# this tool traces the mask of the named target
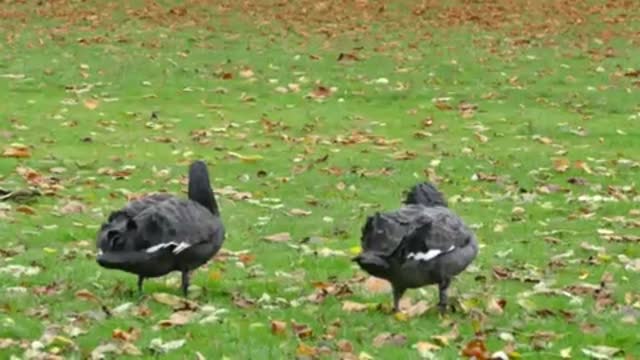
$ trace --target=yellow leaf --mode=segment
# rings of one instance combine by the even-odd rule
[[[57,252],[57,249],[46,247],[42,249],[44,250],[43,251],[47,253],[52,254]]]
[[[213,270],[209,272],[209,279],[212,281],[218,281],[221,279],[222,275],[220,271],[218,270]]]
[[[359,254],[361,251],[361,247],[359,246],[356,246],[349,248],[349,252],[355,255]]]
[[[560,357],[564,359],[569,359],[571,358],[571,354],[572,348],[570,347],[566,348],[565,348],[560,351]]]
[[[228,152],[227,154],[232,157],[236,158],[244,162],[248,162],[249,163],[258,161],[263,159],[263,157],[259,155],[244,155],[234,152]]]
[[[397,312],[394,314],[394,318],[395,316],[396,320],[401,321],[403,322],[408,320],[409,319],[408,315],[402,312]]]

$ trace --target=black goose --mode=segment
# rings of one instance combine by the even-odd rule
[[[393,285],[394,311],[399,311],[399,301],[406,290],[433,284],[439,285],[439,307],[441,314],[447,310],[447,290],[453,277],[460,273],[471,263],[478,253],[478,246],[476,238],[459,217],[449,209],[443,195],[431,183],[423,183],[413,187],[407,196],[404,206],[395,211],[377,214],[368,218],[362,230],[361,253],[353,259],[364,270],[370,274],[387,280]]]
[[[220,250],[225,237],[225,230],[221,220],[219,209],[210,182],[206,164],[201,161],[194,161],[189,170],[188,199],[182,199],[166,194],[155,194],[129,203],[122,209],[110,214],[107,222],[103,224],[97,235],[97,243],[98,251],[97,262],[102,267],[121,270],[138,275],[138,291],[142,291],[144,278],[162,276],[173,271],[180,271],[182,275],[182,291],[186,297],[188,288],[190,272],[204,264]]]

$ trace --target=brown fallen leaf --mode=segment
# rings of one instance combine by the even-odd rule
[[[564,158],[556,158],[554,159],[553,160],[553,168],[558,172],[566,172],[569,168],[570,164],[568,159]]]
[[[495,315],[500,315],[504,312],[504,308],[506,304],[507,303],[505,299],[500,299],[492,297],[488,300],[487,304],[486,309],[488,313]]]
[[[341,52],[338,57],[337,60],[339,62],[352,62],[360,60],[357,55],[350,53],[343,53]]]
[[[341,339],[336,342],[337,350],[343,353],[352,353],[354,349],[353,350],[353,345],[347,340]]]
[[[318,354],[318,350],[314,347],[313,347],[301,342],[296,349],[296,355],[297,357],[308,358],[312,358],[316,356]]]
[[[85,289],[80,289],[82,290],[78,290],[75,294],[75,298],[76,297],[83,300],[95,302],[99,302],[99,300],[94,294],[89,291]]]
[[[18,205],[15,210],[18,212],[28,215],[35,215],[36,213],[35,209],[29,206],[25,205]]]
[[[175,310],[195,310],[199,307],[197,303],[191,300],[186,299],[178,296],[166,293],[154,293],[152,296],[153,299],[159,303],[171,306]]]
[[[8,147],[5,147],[2,155],[3,157],[22,158],[27,158],[31,157],[31,153],[29,148],[25,145],[14,143],[16,144],[12,144]]]
[[[492,357],[487,350],[485,343],[479,339],[475,339],[467,343],[465,347],[462,351],[462,355],[466,357],[472,358],[476,360],[488,360]]]
[[[286,322],[276,320],[272,320],[271,323],[271,330],[272,334],[284,334],[285,331],[287,326]]]
[[[299,339],[303,339],[311,337],[313,334],[313,329],[308,326],[309,325],[303,324],[299,324],[294,321],[291,322],[292,328],[295,334]]]
[[[86,211],[86,205],[78,201],[72,201],[74,200],[70,201],[60,208],[60,213],[65,214],[82,213]]]
[[[426,312],[427,312],[430,307],[428,303],[426,301],[422,300],[421,300],[402,309],[402,312],[406,314],[408,318],[412,318],[420,316]]]
[[[584,172],[588,174],[592,174],[593,172],[587,163],[583,161],[579,160],[575,162],[574,165],[577,169],[583,170]]]
[[[449,332],[439,335],[437,335],[431,336],[431,339],[441,347],[445,347],[449,346],[450,342],[454,341],[455,340],[459,337],[459,333],[458,326],[455,322],[452,326],[452,328]]]
[[[127,342],[135,342],[139,337],[141,333],[140,329],[139,329],[131,327],[127,330],[123,330],[119,328],[114,329],[112,333],[112,338],[117,340],[121,340]]]
[[[332,93],[331,89],[327,87],[319,85],[308,95],[312,98],[315,99],[324,99],[330,96]]]
[[[406,336],[401,334],[393,334],[388,332],[384,332],[376,336],[373,340],[373,347],[380,347],[389,345],[400,346],[404,345],[407,340]]]
[[[286,242],[291,240],[291,235],[287,232],[281,232],[283,233],[278,233],[270,235],[263,237],[263,241],[264,240],[272,242]]]
[[[191,321],[197,314],[192,311],[178,311],[173,313],[172,313],[169,319],[162,320],[157,324],[162,328],[166,328],[185,325]]]
[[[458,107],[459,111],[460,114],[463,119],[468,119],[473,118],[478,108],[478,106],[477,105],[465,102],[461,102]]]
[[[351,301],[347,300],[343,302],[342,310],[344,311],[351,312],[358,312],[365,311],[368,309],[368,305]]]
[[[233,293],[232,296],[232,300],[234,304],[240,308],[245,309],[251,308],[255,307],[255,301],[244,296],[238,293]]]

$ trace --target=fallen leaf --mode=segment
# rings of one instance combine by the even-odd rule
[[[198,304],[196,302],[174,295],[166,293],[153,293],[152,298],[159,303],[171,306],[175,310],[194,310],[198,308]]]
[[[99,105],[99,101],[95,99],[85,99],[83,103],[86,108],[90,110],[92,110],[96,109]]]
[[[26,266],[15,264],[11,264],[0,268],[0,274],[5,273],[17,278],[24,276],[31,276],[36,275],[40,273],[40,268],[33,266]]]
[[[604,346],[589,346],[586,348],[580,349],[583,353],[591,358],[598,359],[604,359],[602,360],[610,359],[614,356],[618,354],[622,353],[622,350],[614,347]]]
[[[159,353],[167,353],[171,351],[175,350],[185,345],[186,341],[185,339],[176,340],[165,342],[160,338],[155,338],[150,341],[149,348],[153,351]]]
[[[15,143],[17,144],[12,144],[8,147],[5,147],[3,153],[3,157],[22,158],[27,158],[31,157],[31,153],[29,149],[26,145],[19,144]]]
[[[232,300],[234,304],[240,308],[245,309],[251,308],[255,307],[255,301],[244,296],[238,293],[233,293],[232,296]]]
[[[228,152],[227,154],[232,157],[240,160],[247,163],[252,163],[263,159],[264,158],[260,155],[244,155],[234,152]]]
[[[387,332],[377,335],[373,340],[373,347],[380,347],[390,345],[401,346],[405,344],[407,339],[405,335],[399,334],[394,334]]]
[[[436,359],[436,357],[434,353],[435,352],[441,349],[441,347],[432,343],[424,341],[421,341],[416,343],[413,347],[417,350],[420,357],[424,359]]]
[[[299,357],[314,357],[316,356],[318,352],[316,348],[301,342],[296,349],[296,355]]]
[[[351,312],[359,312],[364,311],[368,309],[368,305],[351,301],[347,300],[343,302],[342,310],[344,311]]]
[[[36,213],[35,209],[29,206],[25,205],[18,205],[15,210],[18,212],[28,215],[35,215]]]
[[[89,291],[85,289],[80,289],[82,290],[78,290],[75,294],[76,297],[83,300],[94,302],[99,302],[99,300],[94,294]]]
[[[264,240],[272,242],[286,242],[291,240],[291,235],[287,232],[281,232],[283,233],[278,233],[263,237]]]
[[[117,340],[121,340],[127,342],[135,342],[139,337],[141,333],[140,329],[139,329],[131,327],[127,330],[122,330],[119,328],[114,329],[112,332],[112,338]]]
[[[490,355],[486,348],[486,346],[482,340],[478,339],[475,339],[466,344],[466,345],[462,351],[462,355],[466,357],[473,358],[476,360],[490,360]]]
[[[272,320],[271,323],[271,330],[272,334],[282,334],[285,332],[287,325],[285,322],[276,320]]]
[[[65,214],[82,213],[86,211],[86,206],[82,203],[78,201],[69,201],[69,202],[64,205],[64,206],[60,208],[60,213]]]
[[[173,313],[172,313],[169,319],[161,320],[157,325],[163,328],[166,328],[185,325],[191,321],[197,314],[192,311],[178,311]]]
[[[426,301],[422,300],[412,304],[405,306],[402,310],[402,312],[406,314],[409,318],[412,318],[420,316],[426,312],[430,307]]]
[[[452,328],[448,333],[443,333],[445,334],[431,336],[431,339],[435,342],[441,347],[445,347],[449,346],[450,342],[454,341],[455,340],[459,337],[459,332],[457,324],[454,324]]]
[[[330,96],[332,93],[331,89],[324,86],[318,86],[309,94],[311,98],[318,99],[324,99]]]
[[[304,324],[299,324],[292,321],[292,328],[295,334],[299,339],[303,339],[311,337],[313,335],[313,331],[308,325]]]
[[[288,214],[292,216],[307,216],[312,214],[312,211],[305,210],[296,208],[292,208],[294,209],[289,210]]]
[[[249,68],[245,68],[239,72],[239,75],[244,78],[250,78],[254,77],[254,72]]]
[[[555,158],[557,159],[553,159],[553,165],[554,169],[558,172],[566,172],[570,165],[569,160],[565,158]]]
[[[343,353],[352,353],[353,351],[353,345],[347,340],[341,339],[343,340],[338,340],[336,343],[337,350]]]
[[[571,354],[572,348],[570,347],[566,348],[565,348],[560,351],[560,357],[564,359],[568,359],[572,358]]]

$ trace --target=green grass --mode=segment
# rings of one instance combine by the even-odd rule
[[[607,229],[617,234],[638,234],[639,215],[640,105],[637,99],[638,78],[624,75],[638,65],[637,29],[638,10],[618,4],[604,9],[599,0],[562,8],[545,1],[524,13],[518,7],[479,11],[454,1],[428,5],[420,16],[405,1],[388,5],[382,12],[373,0],[365,7],[301,1],[297,6],[263,1],[247,6],[192,1],[184,15],[169,12],[172,2],[99,5],[72,1],[55,5],[13,4],[1,8],[0,76],[0,136],[3,152],[12,142],[30,146],[30,158],[0,158],[0,189],[15,190],[28,187],[18,168],[29,167],[61,187],[27,204],[34,213],[26,215],[18,202],[0,202],[0,269],[15,264],[40,268],[39,274],[16,276],[0,271],[0,339],[16,339],[14,346],[0,346],[0,357],[22,354],[52,326],[61,325],[60,335],[74,343],[55,342],[44,349],[68,358],[86,357],[99,345],[111,341],[114,329],[141,329],[133,344],[149,357],[151,339],[187,339],[184,346],[162,357],[193,359],[197,351],[209,359],[294,358],[301,342],[317,350],[320,357],[338,358],[338,340],[350,341],[355,357],[419,358],[412,345],[449,332],[455,322],[460,335],[436,353],[437,358],[457,358],[467,343],[479,335],[492,353],[510,347],[524,358],[560,358],[560,351],[569,347],[578,359],[587,346],[604,345],[619,348],[631,359],[640,355],[640,344],[630,319],[637,321],[640,302],[638,269],[625,269],[624,257],[639,260],[638,241],[607,241],[597,230]],[[252,201],[236,199],[228,190],[217,196],[228,232],[224,250],[248,250],[255,258],[243,267],[233,254],[210,263],[194,275],[193,301],[226,309],[219,322],[153,329],[173,311],[152,299],[154,293],[180,294],[175,275],[147,281],[142,299],[135,292],[135,276],[98,267],[94,259],[94,233],[108,213],[126,204],[126,194],[166,191],[184,196],[187,164],[197,158],[209,163],[214,188],[251,193]],[[433,309],[418,317],[403,320],[379,310],[349,313],[342,310],[342,301],[389,304],[390,294],[371,294],[351,279],[363,275],[350,260],[367,213],[398,207],[404,190],[427,177],[437,182],[455,210],[475,229],[483,247],[473,267],[454,282],[452,292],[465,307],[441,320]],[[593,295],[526,294],[544,284],[556,290],[584,282],[598,285],[605,273],[613,278],[605,287],[613,302],[599,310]],[[317,282],[349,282],[353,294],[316,303],[305,301]],[[130,301],[134,309],[107,319],[97,303],[75,296],[82,289],[90,291],[110,310]],[[406,335],[405,344],[373,347],[372,340],[383,331]],[[427,288],[406,295],[434,305],[437,291]],[[338,89],[320,101],[305,96],[319,85]],[[291,321],[311,327],[313,335],[299,340],[291,331]],[[262,237],[288,231],[293,239],[287,243],[269,243]],[[60,209],[72,200],[86,205],[82,212],[61,215]],[[233,294],[261,301],[248,310],[233,303]],[[537,281],[495,278],[496,267]],[[457,107],[462,102],[478,105],[472,117],[463,117]],[[133,166],[127,179],[114,179],[104,169],[119,170]],[[271,319],[289,324],[284,334],[271,334]],[[333,249],[345,254],[323,257],[305,249]],[[350,63],[337,62],[340,53],[355,53],[361,60]],[[490,304],[497,299],[507,300],[503,313],[492,311]],[[564,173],[554,168],[554,157],[569,160]],[[450,111],[437,108],[435,98],[449,98]],[[311,210],[310,216],[289,216],[289,209]],[[497,181],[474,180],[479,173],[497,176]],[[600,252],[582,249],[582,242],[604,248]],[[626,13],[625,23],[602,21]],[[477,16],[457,25],[458,13]],[[254,162],[238,159],[233,153],[260,158]],[[526,210],[517,220],[511,212],[515,206]],[[585,179],[588,185],[569,184],[571,178]],[[551,257],[572,250],[569,255],[552,262]],[[544,332],[554,335],[552,340],[538,341]],[[577,14],[585,18],[583,23],[571,25]],[[314,236],[323,239],[304,244],[301,240]],[[300,91],[280,92],[295,83]],[[616,201],[598,202],[596,195]],[[247,67],[253,76],[239,75]],[[509,346],[505,332],[515,338]]]

